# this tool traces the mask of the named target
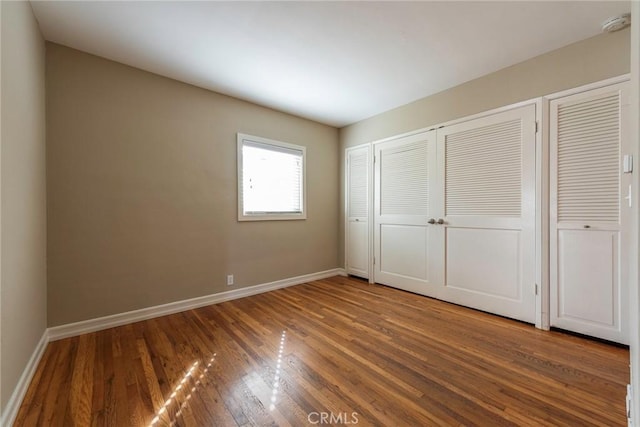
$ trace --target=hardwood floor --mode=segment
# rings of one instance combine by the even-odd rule
[[[528,325],[351,278],[337,277],[50,343],[42,359],[18,415],[15,426],[127,426],[370,425],[395,426],[466,425],[492,426],[499,425],[625,425],[625,385],[628,379],[628,350],[556,332],[539,331]]]

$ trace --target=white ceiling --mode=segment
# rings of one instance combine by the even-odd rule
[[[630,10],[630,2],[539,2],[253,2],[134,2],[32,1],[33,9],[44,36],[48,40],[172,78],[338,127],[349,124],[599,33],[602,22],[610,17]]]

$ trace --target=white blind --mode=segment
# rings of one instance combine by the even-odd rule
[[[557,148],[558,174],[557,179],[558,221],[588,221],[619,222],[619,190],[620,128],[620,95],[616,92],[604,95],[594,99],[558,106],[557,121]]]
[[[428,147],[426,141],[413,142],[396,148],[383,149],[380,156],[381,204],[381,214],[386,215],[398,214],[403,215],[428,215],[429,198],[428,165]]]
[[[243,208],[244,214],[260,214],[283,213],[295,214],[302,213],[303,207],[303,151],[299,150],[265,143],[244,140],[242,148],[242,162]]]
[[[348,201],[349,217],[366,217],[368,210],[367,202],[368,180],[368,149],[359,149],[349,153],[349,163],[348,167],[349,179],[349,190]]]
[[[522,135],[522,124],[520,118],[447,135],[446,140],[446,187],[445,191],[447,215],[464,215],[510,217],[519,217],[521,213]]]

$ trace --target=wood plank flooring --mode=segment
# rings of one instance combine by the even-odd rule
[[[17,418],[15,426],[251,426],[356,425],[360,426],[503,425],[597,425],[606,426],[625,425],[625,385],[628,379],[628,350],[556,332],[538,331],[532,326],[351,278],[337,277],[50,343],[40,363]]]

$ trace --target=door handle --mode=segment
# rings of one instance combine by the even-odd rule
[[[437,220],[437,224],[441,225],[446,223],[445,222],[442,218],[441,218]]]
[[[436,222],[437,221],[433,218],[432,218],[428,220],[428,223],[431,224],[435,224]]]
[[[583,228],[588,229],[592,227],[589,225],[584,225]]]

